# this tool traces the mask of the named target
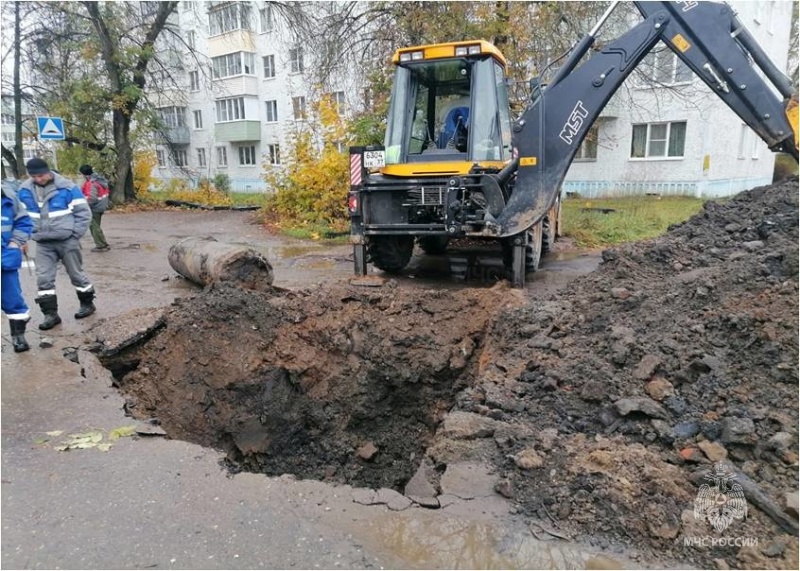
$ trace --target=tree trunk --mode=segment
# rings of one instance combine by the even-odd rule
[[[16,0],[14,8],[15,19],[14,24],[14,51],[13,74],[13,89],[15,124],[15,136],[14,153],[15,159],[14,164],[10,165],[14,172],[15,178],[21,178],[25,173],[24,159],[22,139],[22,124],[20,76],[21,57],[20,52],[21,48],[20,11],[20,1]]]
[[[118,109],[113,112],[113,127],[114,141],[117,152],[117,157],[114,186],[111,192],[110,200],[114,204],[121,204],[129,200],[135,200],[135,195],[133,186],[132,167],[133,152],[129,138],[131,118],[124,110]]]

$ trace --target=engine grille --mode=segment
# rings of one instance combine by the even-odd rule
[[[408,190],[405,205],[412,206],[440,206],[445,203],[447,188],[439,186],[421,186],[423,187]]]

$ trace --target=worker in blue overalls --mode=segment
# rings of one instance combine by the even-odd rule
[[[9,321],[14,352],[27,352],[30,348],[25,338],[26,325],[30,318],[28,307],[23,297],[19,279],[19,270],[22,264],[25,247],[33,228],[33,223],[23,204],[17,197],[18,184],[12,179],[2,180],[2,286],[1,297],[2,309]]]

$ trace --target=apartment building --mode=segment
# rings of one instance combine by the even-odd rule
[[[176,45],[164,47],[185,79],[185,88],[164,91],[156,96],[166,131],[156,138],[157,176],[163,179],[179,177],[194,180],[226,173],[235,191],[260,192],[268,190],[263,175],[263,164],[279,165],[285,160],[289,135],[309,119],[309,105],[317,95],[312,72],[316,55],[303,45],[285,18],[279,18],[274,3],[241,1],[237,2],[182,2],[175,15],[185,41],[199,56],[187,55],[185,46]],[[632,75],[601,115],[568,174],[562,190],[588,196],[636,193],[687,194],[699,196],[722,196],[771,181],[775,157],[763,142],[663,45],[650,54],[637,74]],[[763,2],[732,1],[730,5],[780,69],[786,69],[793,2],[772,0]],[[344,65],[323,88],[346,114],[360,105],[360,87]]]
[[[169,89],[154,95],[160,115],[167,129],[156,136],[157,176],[163,179],[179,177],[193,179],[228,174],[233,191],[258,192],[266,190],[263,164],[282,165],[291,132],[308,124],[312,102],[324,94],[329,95],[343,114],[353,109],[360,103],[351,97],[356,87],[344,69],[330,75],[329,85],[317,86],[311,68],[318,54],[311,53],[285,19],[277,18],[273,2],[181,2],[176,15],[186,46],[167,46],[175,56],[174,67],[186,77],[185,89]],[[187,55],[186,45],[196,52],[196,56]]]

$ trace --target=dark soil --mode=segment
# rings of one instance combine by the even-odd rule
[[[501,286],[486,290],[403,290],[391,281],[376,290],[337,285],[314,290],[253,292],[220,285],[170,307],[147,339],[116,351],[101,325],[95,330],[106,365],[115,372],[131,413],[140,418],[157,417],[170,436],[226,450],[231,467],[273,474],[287,473],[363,486],[402,489],[424,458],[440,472],[451,462],[480,458],[498,470],[498,490],[518,503],[521,511],[574,538],[602,547],[622,546],[647,558],[680,561],[709,568],[722,558],[732,567],[797,568],[797,534],[783,530],[751,501],[746,521],[735,521],[724,535],[760,538],[758,547],[684,547],[684,537],[718,534],[691,515],[702,477],[721,456],[744,478],[749,478],[781,512],[785,495],[798,487],[798,186],[796,181],[751,190],[723,203],[707,203],[701,213],[657,239],[606,251],[601,268],[546,299],[526,299],[524,293]],[[787,518],[783,529],[796,529],[796,519]]]
[[[146,342],[115,355],[106,350],[105,365],[117,373],[119,386],[128,397],[128,410],[139,418],[156,417],[170,436],[226,450],[231,467],[270,474],[292,473],[300,477],[346,482],[361,486],[398,488],[410,479],[443,416],[452,408],[456,392],[468,385],[490,316],[510,302],[522,303],[522,297],[502,286],[478,291],[405,291],[391,286],[380,291],[344,286],[298,292],[274,291],[263,293],[217,285],[193,299],[179,301],[163,318],[167,323]],[[370,443],[378,450],[370,454]]]
[[[777,556],[765,559],[760,552],[781,529],[751,504],[747,521],[733,524],[726,535],[761,538],[758,549],[683,547],[684,535],[717,535],[708,525],[693,528],[692,505],[711,462],[704,452],[710,445],[741,473],[753,480],[782,511],[785,494],[798,489],[798,185],[796,181],[744,192],[724,204],[708,202],[701,213],[657,239],[604,252],[601,269],[577,280],[554,298],[504,313],[490,333],[485,348],[487,366],[480,371],[481,379],[462,406],[482,413],[497,407],[512,426],[536,427],[502,443],[514,497],[528,512],[553,521],[585,541],[622,543],[656,554],[707,566],[716,558],[725,558],[731,567],[797,567],[797,531],[779,540],[790,545]],[[542,462],[540,468],[520,469],[509,457],[531,448]]]

